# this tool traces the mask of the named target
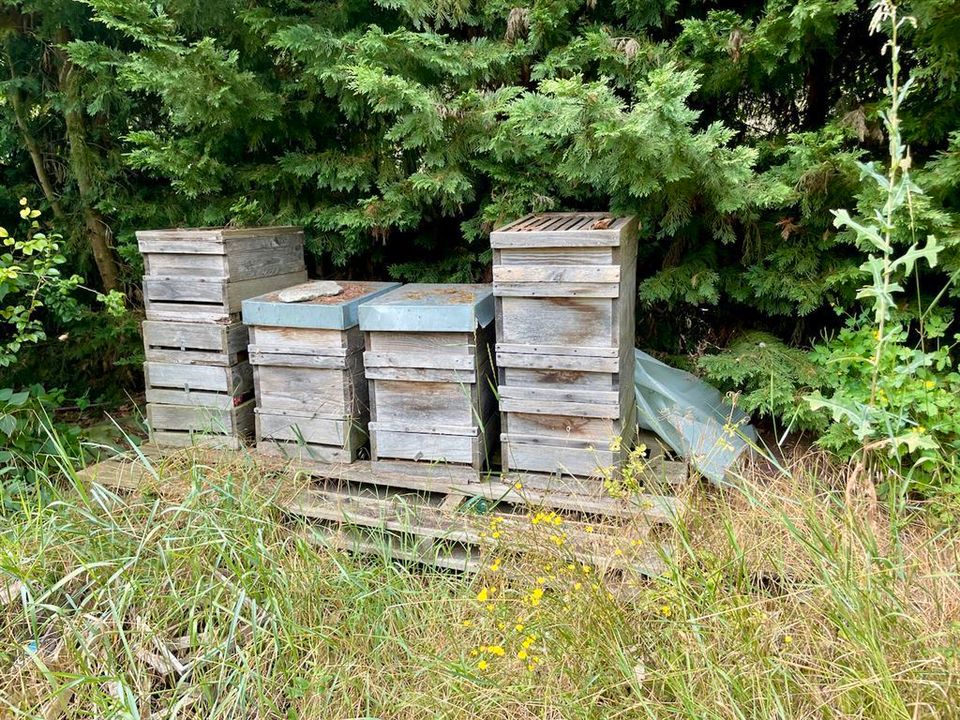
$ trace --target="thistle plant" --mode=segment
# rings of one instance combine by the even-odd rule
[[[806,397],[813,411],[827,410],[835,425],[824,435],[824,444],[849,453],[856,442],[862,465],[869,451],[882,449],[900,461],[915,453],[925,453],[912,467],[935,467],[947,443],[955,443],[958,429],[948,416],[951,403],[936,394],[950,391],[957,374],[948,372],[951,366],[948,347],[929,352],[909,344],[914,335],[897,310],[897,294],[904,292],[903,282],[913,274],[922,259],[935,268],[941,248],[935,236],[929,234],[922,243],[914,241],[905,251],[896,245],[905,215],[911,237],[915,231],[913,212],[915,198],[924,192],[911,178],[911,155],[902,138],[900,112],[913,84],[913,78],[902,81],[900,33],[904,26],[914,22],[910,16],[901,16],[894,1],[882,0],[875,5],[870,30],[875,33],[887,28],[889,38],[883,49],[890,57],[890,72],[885,92],[889,102],[880,115],[888,138],[889,156],[884,172],[869,163],[859,163],[862,179],[874,181],[882,198],[871,215],[854,217],[846,210],[834,210],[834,226],[854,233],[858,245],[869,250],[861,269],[870,279],[858,292],[857,297],[868,302],[868,313],[847,327],[839,336],[814,350],[813,359],[834,377],[828,384],[836,389],[828,399],[818,391]],[[930,416],[938,427],[928,427],[922,416]]]

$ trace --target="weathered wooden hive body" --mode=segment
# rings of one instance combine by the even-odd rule
[[[634,349],[637,224],[632,218],[615,218],[603,213],[549,213],[526,216],[491,233],[493,253],[493,287],[496,300],[497,358],[502,429],[502,457],[505,470],[593,475],[603,468],[618,468],[633,442],[635,430]]]
[[[256,398],[256,437],[258,450],[268,453],[334,463],[352,463],[366,442],[369,411],[367,386],[363,368],[363,338],[358,325],[358,310],[363,303],[396,287],[398,283],[339,281],[342,293],[294,303],[280,302],[278,291],[243,301],[243,319],[249,330],[249,353]]]
[[[498,431],[498,416],[494,386],[494,369],[492,357],[494,306],[490,285],[410,284],[378,297],[360,307],[360,326],[365,338],[364,364],[370,389],[371,411],[370,436],[373,461],[390,459],[458,464],[467,467],[475,476],[483,468]]]
[[[184,229],[143,231],[136,233],[145,268],[143,289],[146,317],[143,327],[147,413],[153,441],[162,445],[183,446],[196,443],[210,446],[238,448],[254,429],[253,373],[247,357],[247,330],[239,320],[242,300],[306,280],[302,231],[295,227],[243,229]]]

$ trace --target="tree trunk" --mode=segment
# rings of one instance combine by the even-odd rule
[[[96,159],[87,142],[87,130],[82,108],[79,89],[79,72],[64,52],[59,77],[60,89],[64,96],[65,106],[64,112],[70,167],[77,184],[87,237],[104,289],[108,291],[119,289],[119,274],[117,264],[110,246],[112,234],[105,219],[95,206],[96,196],[95,167]],[[60,36],[61,45],[70,39],[64,30]]]
[[[46,199],[51,207],[56,219],[64,220],[64,213],[44,164],[39,144],[31,131],[27,121],[27,113],[21,91],[12,87],[7,93],[7,100],[14,114],[15,119],[25,145],[31,158],[37,178]],[[11,54],[7,48],[6,57],[11,80],[16,80],[16,73]]]

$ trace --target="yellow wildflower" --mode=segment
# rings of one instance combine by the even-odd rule
[[[471,627],[473,623],[472,622],[471,620],[465,620],[461,622],[464,627]]]
[[[786,635],[783,640],[784,643],[788,645],[792,644],[793,640],[792,636],[788,635]]]
[[[587,525],[585,528],[585,532],[589,533],[593,533],[594,531],[594,529],[592,525]]]
[[[668,605],[663,605],[660,609],[660,614],[663,616],[668,618],[672,616],[672,608]]]
[[[521,482],[516,482],[514,485],[514,489],[518,491],[522,490],[523,486]]]
[[[532,606],[538,606],[540,603],[544,594],[544,590],[540,587],[536,587],[532,592],[530,596],[530,602]]]
[[[514,628],[517,633],[518,631],[518,633],[523,631],[525,626],[521,623],[517,623]]]
[[[497,539],[501,537],[501,532],[499,531],[494,531],[494,532],[490,534],[493,539]]]
[[[925,388],[928,389],[932,389],[936,386],[936,382],[933,380],[927,380],[924,384]]]
[[[526,650],[520,650],[517,654],[517,658],[521,660],[525,660],[528,658],[528,654]]]
[[[477,666],[480,671],[484,671],[488,669],[489,665],[487,661],[485,659],[481,659],[478,663]]]
[[[478,593],[476,598],[479,602],[484,603],[489,599],[490,593],[489,588],[485,587]]]
[[[501,657],[505,655],[505,651],[503,647],[498,645],[490,646],[487,649],[489,653],[496,656]]]

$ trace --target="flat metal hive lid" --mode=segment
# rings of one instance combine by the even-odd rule
[[[242,316],[245,324],[255,326],[267,326],[312,329],[332,329],[345,330],[357,325],[359,321],[358,309],[365,303],[378,296],[400,287],[399,282],[335,281],[344,289],[341,294],[300,302],[281,302],[278,298],[280,290],[242,301]]]
[[[471,332],[478,327],[486,327],[494,320],[494,300],[491,284],[408,284],[376,298],[362,305],[359,314],[361,331],[458,332]]]

